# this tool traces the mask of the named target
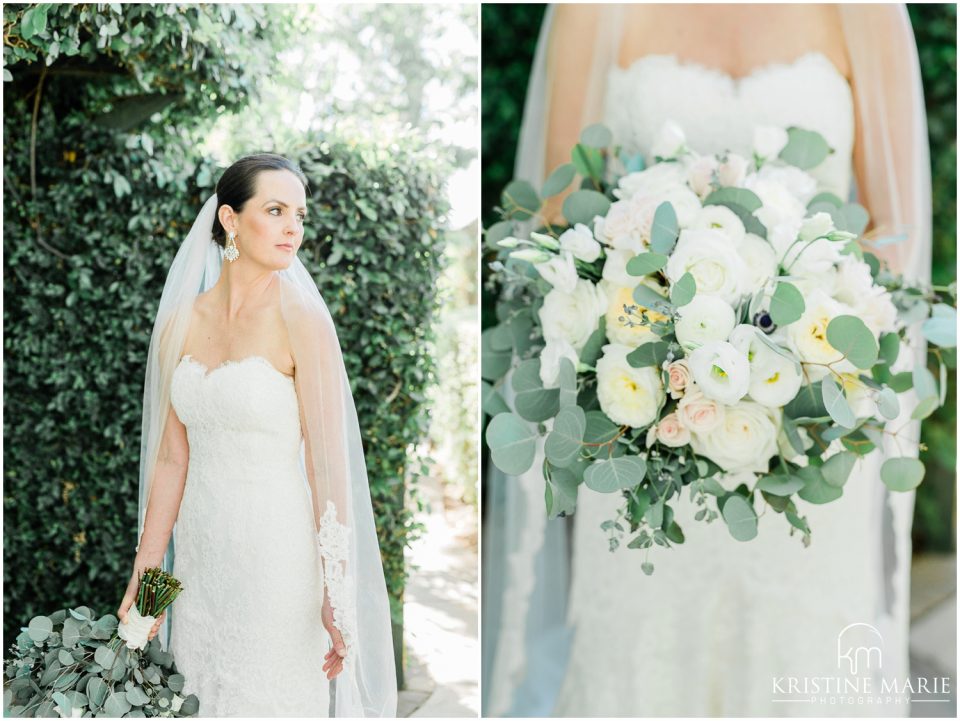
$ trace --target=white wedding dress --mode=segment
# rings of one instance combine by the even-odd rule
[[[812,703],[774,692],[773,677],[838,677],[837,636],[850,623],[871,622],[882,615],[874,588],[885,580],[875,509],[886,502],[876,452],[856,466],[839,501],[821,507],[798,502],[812,529],[812,545],[805,549],[781,513],[761,512],[758,538],[746,544],[733,540],[721,520],[708,525],[697,521],[687,492],[673,503],[687,543],[667,549],[654,547],[649,557],[656,569],[650,578],[640,570],[645,553],[623,547],[611,553],[600,523],[613,517],[622,500],[619,494],[601,494],[582,487],[574,520],[569,622],[574,634],[555,712],[559,716],[630,716],[863,715],[906,714],[908,706],[846,706]],[[754,125],[799,126],[820,132],[836,152],[813,173],[825,188],[845,199],[850,194],[854,112],[850,86],[824,55],[810,52],[791,63],[765,66],[738,80],[713,69],[661,55],[640,57],[629,69],[613,68],[608,79],[604,121],[628,152],[643,152],[647,158],[655,136],[667,119],[683,127],[689,147],[702,154],[730,150],[750,158]],[[905,660],[906,648],[885,648],[884,664]]]
[[[329,639],[321,624],[323,581],[308,490],[300,463],[301,426],[295,382],[258,355],[211,369],[185,355],[173,375],[170,401],[186,428],[189,445],[189,466],[176,528],[174,574],[185,588],[172,607],[171,651],[186,682],[184,692],[198,695],[200,716],[277,716],[326,717],[329,713],[330,684],[322,669]]]

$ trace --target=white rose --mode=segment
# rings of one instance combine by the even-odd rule
[[[752,295],[765,286],[768,280],[777,275],[777,258],[773,248],[765,239],[751,233],[746,233],[743,240],[737,249],[746,269],[745,282],[743,288],[745,294]]]
[[[754,129],[753,144],[753,152],[761,158],[766,159],[776,158],[786,146],[788,142],[788,133],[784,128],[776,126],[759,126]]]
[[[853,314],[853,309],[833,299],[818,289],[814,289],[805,299],[805,309],[800,319],[786,326],[786,338],[788,346],[803,363],[827,364],[835,363],[834,369],[840,371],[852,371],[854,366],[844,359],[841,363],[842,355],[827,341],[826,330],[831,320],[837,316]]]
[[[555,289],[551,290],[546,296],[539,312],[539,316],[545,340],[566,340],[578,353],[599,325],[599,318],[606,312],[606,300],[601,289],[588,280],[578,279],[574,291],[568,294]]]
[[[790,193],[805,207],[817,192],[817,180],[808,173],[792,165],[766,165],[757,172],[760,179],[772,181],[782,186]]]
[[[607,245],[618,250],[629,250],[635,253],[643,251],[649,242],[650,232],[657,204],[654,199],[637,196],[615,202],[609,208],[606,216],[595,221],[596,237]]]
[[[836,299],[852,307],[857,315],[877,337],[882,332],[894,332],[897,328],[897,310],[888,291],[884,288],[874,284],[869,268],[864,262],[851,255],[846,255],[838,265],[835,287],[837,291],[833,294]]]
[[[618,286],[634,286],[638,281],[638,277],[630,275],[626,269],[627,262],[638,254],[631,250],[624,250],[610,249],[606,251],[606,256],[602,272],[602,278],[606,281]]]
[[[744,224],[738,216],[727,207],[719,205],[710,205],[702,208],[691,226],[691,230],[713,230],[720,233],[726,237],[731,246],[739,246],[745,236]]]
[[[745,472],[767,473],[769,469],[769,460],[778,453],[777,441],[780,429],[780,413],[748,401],[742,401],[736,405],[726,408],[723,422],[707,434],[692,433],[691,445],[696,453],[703,455],[716,463],[728,473]]]
[[[708,433],[721,424],[725,416],[724,406],[705,396],[696,384],[691,384],[678,404],[677,412],[683,425],[694,433]]]
[[[619,344],[608,344],[603,347],[603,355],[597,362],[597,396],[602,410],[613,422],[635,428],[639,428],[649,425],[656,419],[660,408],[665,400],[665,394],[660,378],[659,370],[652,367],[633,368],[626,360],[626,355],[633,349]]]
[[[672,163],[656,163],[643,170],[627,174],[620,178],[617,187],[614,191],[614,196],[621,199],[628,199],[638,196],[643,197],[656,196],[674,188],[686,188],[687,172],[683,164]]]
[[[567,340],[560,338],[554,338],[547,341],[540,355],[540,377],[544,388],[554,388],[558,386],[558,378],[561,358],[568,358],[576,368],[579,361],[578,353]]]
[[[801,223],[799,234],[800,241],[811,241],[826,235],[835,229],[832,217],[827,212],[817,212],[812,216],[804,219]]]
[[[675,333],[679,343],[685,350],[690,350],[706,343],[726,340],[736,324],[734,309],[719,297],[698,293],[689,303],[679,309],[679,318],[675,324]]]
[[[681,127],[675,122],[668,120],[663,124],[654,141],[651,151],[654,157],[667,158],[672,158],[678,155],[684,151],[686,140],[685,135]]]
[[[689,357],[689,362],[692,374],[697,386],[705,396],[725,405],[733,405],[746,395],[750,386],[750,365],[745,355],[727,341],[716,341],[704,345],[692,351]]]
[[[750,176],[745,180],[744,187],[753,192],[759,197],[763,205],[753,213],[767,229],[771,228],[782,223],[799,223],[803,218],[806,212],[805,205],[784,185],[774,180],[756,174]]]
[[[648,325],[628,325],[628,321],[635,324],[640,322],[639,315],[653,322],[666,320],[665,316],[642,306],[633,300],[633,291],[638,281],[634,277],[631,286],[619,286],[601,280],[601,287],[608,301],[606,313],[606,335],[611,342],[634,348],[644,343],[659,340]],[[653,289],[662,295],[666,294],[663,288],[651,280],[646,279],[641,283]],[[636,307],[636,312],[628,317],[624,310],[624,305]]]
[[[675,412],[662,418],[657,426],[657,439],[666,446],[673,447],[680,447],[686,445],[690,442],[691,436],[690,431],[683,425]]]
[[[601,249],[599,243],[595,240],[591,231],[586,225],[577,223],[573,228],[567,230],[558,237],[561,249],[570,253],[576,258],[588,263],[592,263],[600,257]]]
[[[748,161],[740,155],[733,153],[728,153],[725,161],[718,167],[718,176],[721,187],[740,187],[745,183]]]
[[[714,174],[717,170],[718,166],[718,162],[714,156],[707,155],[696,158],[687,168],[688,176],[687,180],[690,186],[697,195],[702,199],[706,197],[713,190],[712,185]]]
[[[702,206],[698,197],[690,188],[677,186],[666,190],[655,197],[657,206],[663,202],[670,202],[676,214],[679,227],[684,228],[690,227],[701,210]]]
[[[748,273],[742,259],[731,247],[725,236],[717,230],[683,230],[666,266],[666,274],[671,283],[676,283],[686,272],[690,272],[696,282],[696,290],[698,295],[702,293],[718,296],[731,305],[739,302]]]
[[[578,279],[577,272],[572,254],[566,252],[553,257],[546,262],[538,263],[534,265],[539,274],[557,290],[568,294],[574,292]]]

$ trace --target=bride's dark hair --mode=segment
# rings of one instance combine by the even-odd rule
[[[261,172],[271,170],[287,170],[294,174],[303,184],[305,189],[309,189],[308,179],[299,167],[286,157],[271,153],[258,153],[241,158],[227,168],[220,178],[216,186],[217,202],[217,213],[222,205],[229,205],[236,212],[241,212],[245,204],[255,193],[257,175]],[[221,247],[225,246],[226,234],[217,214],[214,218],[212,233],[214,241]]]

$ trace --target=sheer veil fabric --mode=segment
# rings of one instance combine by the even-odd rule
[[[314,281],[298,257],[289,268],[276,272],[280,283],[281,312],[289,336],[296,369],[295,379],[301,414],[301,465],[314,516],[326,590],[334,610],[334,620],[349,650],[341,674],[334,680],[336,717],[391,717],[396,715],[397,692],[389,605],[374,521],[358,420],[333,321]],[[222,263],[222,253],[211,237],[218,199],[215,194],[207,200],[177,254],[166,279],[149,346],[144,395],[139,495],[139,537],[143,531],[165,421],[171,409],[170,392],[172,377],[182,354],[195,297],[217,283]],[[176,537],[176,526],[165,559],[165,568],[171,570]],[[164,628],[160,639],[167,647],[167,632]],[[326,678],[318,678],[316,683],[329,683]]]
[[[517,478],[507,477],[491,466],[487,479],[489,504],[484,535],[484,715],[550,715],[567,661],[565,613],[568,601],[569,527],[565,520],[546,521],[542,500],[543,484],[538,456],[531,471]],[[917,50],[905,5],[838,5],[849,60],[857,115],[854,159],[859,202],[867,207],[878,235],[905,234],[906,241],[883,249],[885,259],[911,279],[929,283],[931,260],[931,214],[929,148]],[[878,477],[873,502],[865,510],[876,535],[877,557],[864,561],[873,564],[877,587],[867,590],[876,608],[874,623],[893,652],[884,657],[884,675],[902,679],[907,676],[911,531],[914,493],[889,493]],[[617,62],[626,9],[623,5],[593,6],[593,28],[579,27],[579,42],[563,51],[577,54],[578,77],[563,76],[563,87],[571,89],[563,105],[581,128],[602,119],[607,77]],[[557,63],[550,51],[556,8],[549,6],[544,17],[527,91],[514,174],[538,187],[552,168],[547,168],[548,122]],[[912,422],[897,445],[884,445],[887,453],[916,456],[920,423]],[[902,353],[903,366],[925,359],[925,346],[917,328],[909,333],[913,354]],[[911,395],[901,397],[902,415],[891,426],[904,426],[916,401]]]

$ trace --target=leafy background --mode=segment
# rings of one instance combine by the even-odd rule
[[[471,73],[475,94],[476,65],[460,53],[431,58],[399,24],[399,13],[362,5],[306,27],[308,7],[293,5],[4,4],[4,389],[4,635],[10,638],[34,615],[84,603],[102,614],[115,610],[128,578],[136,544],[137,486],[144,362],[157,303],[172,258],[223,168],[240,155],[263,150],[283,153],[299,162],[309,178],[311,214],[301,255],[334,315],[357,405],[397,639],[402,632],[404,549],[421,530],[413,519],[418,479],[430,471],[429,394],[448,402],[468,384],[457,375],[439,391],[435,339],[439,302],[437,277],[470,261],[461,235],[450,252],[445,184],[454,168],[466,165],[471,150],[436,134],[443,108],[432,107],[422,64],[451,88],[451,102],[467,115]],[[322,122],[276,122],[282,88],[304,82],[304,61],[281,56],[305,27],[324,33],[323,49],[345,55],[358,32],[366,32],[378,49],[365,64],[388,63],[394,71],[376,91],[410,99],[409,107],[372,108],[377,93],[351,100],[337,96],[333,65],[312,78],[314,93],[329,105],[306,108]],[[469,20],[469,9],[418,9],[421,25]]]
[[[504,186],[511,180],[525,92],[539,28],[546,6],[541,4],[484,4],[481,10],[483,59],[481,78],[483,93],[481,108],[482,214],[485,228],[498,220],[493,211]],[[933,282],[944,285],[956,280],[956,4],[909,4],[908,9],[918,47],[928,120],[933,186]],[[920,455],[927,467],[927,477],[918,489],[913,530],[915,550],[945,551],[955,548],[956,392],[950,392],[947,403],[923,423],[922,439],[927,449]],[[494,325],[495,288],[484,284],[482,328]],[[950,371],[949,387],[956,390],[956,371]]]

